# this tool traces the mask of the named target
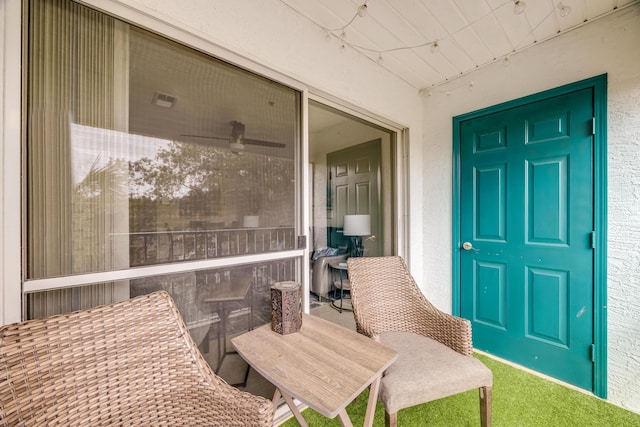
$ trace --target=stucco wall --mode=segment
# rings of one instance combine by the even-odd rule
[[[424,245],[426,292],[438,307],[451,308],[451,303],[452,155],[452,117],[482,108],[601,74],[608,74],[608,337],[608,399],[614,403],[640,413],[640,284],[640,48],[640,3],[512,56],[508,64],[499,62],[455,80],[425,95],[425,145],[424,156],[425,180]],[[440,203],[428,203],[435,199]]]

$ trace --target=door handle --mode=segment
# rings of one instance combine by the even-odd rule
[[[478,249],[474,248],[472,244],[473,243],[468,242],[464,242],[462,245],[462,249],[466,250],[464,251],[469,251],[473,250],[474,251],[478,251]]]

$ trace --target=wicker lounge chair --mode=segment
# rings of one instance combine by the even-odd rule
[[[270,400],[235,389],[214,374],[199,352],[171,298],[166,292],[160,291],[114,304],[77,312],[3,326],[0,330],[0,426],[108,426],[118,425],[155,426],[273,426],[274,409]]]
[[[492,372],[478,360],[472,357],[471,326],[468,320],[447,314],[434,307],[424,296],[409,273],[403,260],[399,257],[368,257],[364,258],[348,258],[348,265],[353,311],[358,332],[373,338],[399,352],[399,358],[384,373],[379,396],[385,406],[387,426],[397,426],[398,410],[478,388],[480,393],[480,417],[482,426],[491,426],[491,400]]]

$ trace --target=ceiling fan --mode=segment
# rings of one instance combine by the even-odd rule
[[[240,152],[244,151],[246,145],[252,145],[277,148],[285,148],[286,144],[263,140],[245,138],[245,124],[235,120],[230,122],[231,127],[232,125],[231,135],[227,137],[182,134],[181,136],[195,138],[213,139],[227,141],[232,152]]]

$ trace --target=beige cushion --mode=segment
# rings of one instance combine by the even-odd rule
[[[395,350],[399,353],[399,357],[385,372],[382,379],[380,391],[380,398],[388,413],[394,413],[401,409],[409,407],[484,386],[492,386],[492,372],[480,361],[472,357],[462,355],[435,340],[416,334],[408,332],[388,332],[380,336],[380,342]]]

